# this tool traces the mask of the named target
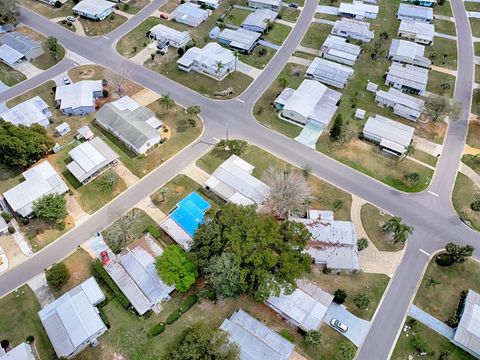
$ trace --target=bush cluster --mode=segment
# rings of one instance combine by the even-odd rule
[[[154,325],[149,331],[149,335],[153,337],[161,333],[165,330],[165,325],[162,323],[161,323]]]
[[[145,230],[157,240],[161,238],[161,234],[158,228],[152,225],[148,225]]]
[[[130,304],[129,300],[126,297],[120,290],[110,277],[104,268],[102,262],[97,258],[93,263],[93,267],[96,272],[101,279],[107,284],[114,294],[114,295],[122,306],[127,309],[129,308]]]

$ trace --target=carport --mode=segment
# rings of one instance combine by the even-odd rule
[[[11,67],[14,67],[14,64],[23,59],[24,55],[16,50],[5,44],[4,44],[0,46],[0,61],[1,61]]]

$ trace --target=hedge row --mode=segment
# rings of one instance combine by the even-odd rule
[[[146,227],[146,232],[150,233],[155,239],[159,240],[161,238],[161,234],[158,228],[152,225],[150,225]]]
[[[183,313],[184,313],[190,309],[198,300],[198,296],[194,294],[194,295],[189,296],[181,305],[179,310]]]
[[[100,278],[106,283],[113,292],[115,296],[123,307],[127,309],[129,308],[130,304],[129,300],[126,297],[121,291],[111,278],[103,267],[103,263],[97,258],[93,263],[93,267],[97,273]]]
[[[165,325],[163,323],[159,323],[159,324],[154,325],[149,331],[150,336],[155,336],[161,333],[165,330]]]
[[[110,329],[110,323],[108,318],[103,308],[103,306],[99,306],[97,307],[99,311],[99,315],[102,320],[107,328],[108,329]]]
[[[171,313],[168,317],[166,321],[167,324],[171,324],[173,323],[181,317],[182,313],[180,310],[181,309],[177,309]]]

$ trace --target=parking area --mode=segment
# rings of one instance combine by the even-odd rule
[[[358,347],[361,345],[365,337],[368,332],[370,326],[370,322],[359,318],[354,315],[347,310],[344,306],[333,303],[329,307],[326,314],[324,318],[324,322],[330,325],[330,321],[334,318],[347,325],[349,329],[344,333],[339,332],[349,339],[353,343]]]

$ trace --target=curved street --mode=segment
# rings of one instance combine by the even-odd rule
[[[458,69],[455,98],[462,103],[462,114],[458,120],[449,125],[443,151],[429,189],[417,194],[402,193],[379,182],[318,152],[260,125],[253,116],[252,109],[256,101],[275,79],[283,68],[308,29],[316,9],[317,1],[307,0],[295,27],[279,51],[261,74],[243,94],[233,100],[221,101],[209,99],[144,67],[135,64],[117,54],[114,48],[116,41],[143,21],[165,1],[155,0],[140,12],[107,36],[91,38],[80,37],[29,10],[22,8],[22,14],[19,20],[44,35],[53,35],[68,50],[65,59],[47,71],[0,94],[0,102],[18,95],[77,65],[68,56],[71,51],[94,63],[113,69],[125,69],[130,79],[158,93],[168,93],[181,106],[201,105],[205,129],[200,138],[194,143],[153,171],[93,215],[22,264],[0,275],[0,297],[10,292],[52,264],[64,258],[97,231],[110,224],[118,210],[127,211],[178,173],[188,164],[201,156],[210,149],[216,138],[222,138],[228,126],[230,136],[244,139],[300,167],[310,165],[313,174],[395,215],[400,216],[415,229],[407,244],[405,254],[392,279],[367,336],[357,355],[357,359],[388,359],[429,258],[425,253],[433,254],[450,241],[462,244],[470,244],[476,247],[475,257],[480,259],[479,234],[465,225],[458,217],[451,204],[451,193],[463,151],[467,131],[473,81],[473,50],[470,26],[461,0],[451,0],[457,28],[458,50]]]

